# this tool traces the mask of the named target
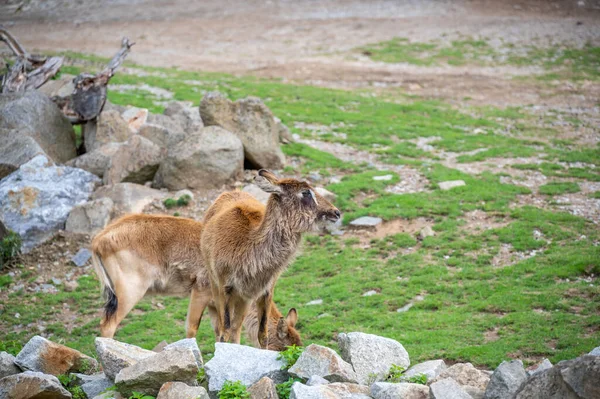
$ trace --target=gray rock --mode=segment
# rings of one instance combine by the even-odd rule
[[[560,369],[562,378],[567,385],[582,398],[600,398],[600,366],[600,357],[594,356],[586,355],[575,359],[560,362],[555,366]]]
[[[138,135],[143,137],[151,141],[158,146],[162,148],[166,148],[169,147],[171,139],[171,134],[169,130],[165,127],[160,125],[147,123],[140,128]],[[180,141],[185,137],[182,135],[179,141]]]
[[[509,397],[513,397],[523,382],[527,380],[528,376],[524,368],[521,360],[513,360],[509,362],[502,362],[494,372],[491,377],[486,389],[484,397],[486,399],[500,399]]]
[[[436,377],[443,371],[448,368],[443,360],[439,359],[440,360],[433,360],[420,363],[413,366],[408,369],[403,375],[404,377],[409,378],[422,374],[426,375],[428,382]]]
[[[100,198],[77,206],[73,208],[68,217],[66,223],[65,230],[69,232],[83,234],[88,234],[92,235],[96,233],[106,226],[111,219],[111,215],[114,204],[110,198]]]
[[[317,375],[313,375],[307,380],[306,385],[310,386],[321,385],[326,385],[331,383],[322,377]]]
[[[396,365],[406,368],[410,365],[409,355],[402,345],[397,341],[387,338],[374,335],[356,332],[346,334],[342,333],[338,334],[338,343],[342,357],[353,366],[359,383],[365,384],[372,378],[371,374],[377,374],[376,380],[378,381],[383,379],[387,376],[392,365]]]
[[[430,385],[430,397],[433,399],[471,399],[471,396],[463,390],[463,389],[456,381],[451,378],[445,378],[438,381]]]
[[[549,369],[553,367],[552,363],[547,359],[544,359],[544,360],[530,370],[527,371],[528,375],[531,376],[536,374],[542,371]]]
[[[319,345],[311,344],[302,353],[295,364],[288,370],[290,375],[306,379],[314,375],[320,376],[331,382],[349,382],[356,383],[358,379],[357,375],[350,364],[345,361],[333,350]]]
[[[182,382],[167,382],[162,385],[159,391],[156,399],[209,399],[209,396],[205,388],[196,386],[190,386]]]
[[[104,184],[114,184],[124,182],[143,184],[148,181],[152,181],[161,161],[165,155],[164,151],[151,141],[138,135],[134,135],[127,142],[120,146],[110,159],[110,163],[104,175],[103,180]]]
[[[89,374],[98,370],[98,362],[94,359],[76,350],[50,341],[40,336],[33,336],[20,351],[15,360],[15,364],[22,369],[51,374],[56,376],[73,372],[87,373]]]
[[[136,346],[124,343],[108,338],[103,338],[97,337],[95,340],[95,348],[105,374],[109,379],[114,380],[117,374],[123,369],[131,366],[146,358],[156,355],[157,353],[140,348]]]
[[[216,126],[210,126],[189,134],[185,139],[169,149],[168,155],[162,162],[155,177],[153,185],[160,188],[165,187],[172,190],[203,188],[218,188],[225,183],[242,175],[244,162],[243,147],[239,138],[234,134]]]
[[[188,339],[183,339],[170,344],[166,345],[163,350],[170,350],[174,348],[187,348],[191,350],[194,355],[197,364],[199,368],[203,368],[203,362],[201,352],[198,346],[195,338],[186,338]]]
[[[326,385],[308,386],[297,382],[292,385],[290,399],[371,399],[369,387],[364,386],[352,383],[334,383]]]
[[[64,291],[67,292],[73,292],[77,289],[79,285],[77,281],[66,281],[64,284]]]
[[[32,137],[48,156],[52,160],[57,163],[64,163],[76,156],[75,135],[72,125],[53,102],[45,95],[36,90],[20,93],[0,94],[0,128],[15,129],[23,134]]]
[[[310,301],[305,304],[308,306],[320,305],[323,304],[323,300],[321,299],[316,299],[311,301]]]
[[[55,376],[46,374],[39,372],[26,371],[26,372],[5,377],[0,380],[0,398],[15,399],[43,398],[56,399],[72,399],[71,393],[64,389],[59,381]]]
[[[38,90],[46,95],[51,98],[54,96],[58,96],[63,97],[68,96],[73,93],[75,87],[73,81],[75,77],[74,75],[61,73],[60,77],[58,79],[50,80],[45,83]]]
[[[280,127],[268,107],[259,98],[251,97],[232,102],[218,92],[206,93],[200,104],[200,114],[205,126],[220,126],[238,136],[243,144],[245,158],[256,168],[263,168],[280,169],[285,165],[285,158],[279,146]]]
[[[285,144],[291,143],[295,141],[293,136],[291,132],[288,127],[284,124],[283,124],[279,118],[275,117],[275,119],[277,126],[278,130],[279,142]]]
[[[564,381],[561,370],[560,363],[549,369],[540,372],[532,376],[521,386],[514,397],[517,399],[580,399],[581,397]],[[598,394],[595,396],[588,396],[588,398],[599,398]],[[596,381],[600,377],[596,376]]]
[[[84,129],[83,129],[84,141],[86,152],[91,152],[100,147],[108,143],[121,143],[127,141],[133,134],[129,129],[127,122],[123,119],[118,111],[114,110],[104,110],[99,116],[96,125],[90,123],[86,124]]]
[[[66,165],[76,167],[87,171],[101,178],[103,178],[110,164],[111,159],[123,144],[124,143],[115,143],[111,142],[103,145],[90,152],[84,154],[67,162]]]
[[[137,133],[141,127],[141,126],[145,124],[147,120],[149,114],[148,109],[135,107],[127,107],[121,114],[121,116],[128,126],[129,130],[133,133]]]
[[[470,363],[457,363],[444,370],[434,379],[428,382],[431,384],[443,379],[451,378],[463,387],[470,386],[482,391],[485,391],[490,379],[490,375],[483,371],[478,370]]]
[[[277,383],[281,383],[287,381],[288,377],[288,373],[281,368],[285,365],[282,360],[278,360],[279,353],[275,351],[258,349],[242,345],[216,342],[214,357],[205,364],[205,370],[209,383],[209,392],[215,392],[220,390],[226,380],[236,381],[239,380],[246,386],[250,386],[256,382],[262,377],[267,376]]]
[[[466,185],[464,181],[462,180],[457,180],[453,181],[447,181],[438,183],[440,189],[446,191],[456,187],[464,186]]]
[[[169,349],[157,354],[150,352],[154,356],[141,359],[136,363],[128,367],[121,369],[115,378],[115,383],[120,393],[128,397],[135,391],[149,395],[156,396],[163,384],[167,382],[179,381],[191,385],[197,385],[196,377],[199,369],[192,350],[188,348],[181,347]]]
[[[243,192],[247,192],[253,196],[259,201],[265,205],[266,205],[268,200],[270,196],[270,193],[268,193],[259,188],[257,185],[253,184],[247,184],[242,190]]]
[[[204,126],[198,108],[194,107],[191,102],[171,102],[166,107],[164,111],[164,115],[168,116],[177,122],[185,132],[195,131]]]
[[[418,237],[421,241],[422,240],[428,237],[432,237],[435,236],[435,232],[433,230],[430,226],[425,226],[419,233]]]
[[[93,398],[99,395],[103,392],[108,388],[114,385],[113,381],[106,377],[105,373],[99,373],[94,375],[74,374],[77,383],[82,389],[88,398]]]
[[[320,187],[316,187],[315,190],[317,193],[327,199],[328,201],[333,202],[337,197],[337,195],[324,188]]]
[[[387,181],[392,180],[393,176],[394,175],[389,174],[387,175],[377,176],[373,176],[373,180],[378,181]]]
[[[15,365],[15,357],[7,352],[0,352],[0,379],[8,376],[16,374],[21,373],[21,369]]]
[[[18,233],[23,239],[22,251],[27,252],[36,245],[41,243],[48,239],[59,229],[63,229],[70,211],[76,206],[86,201],[99,181],[97,177],[83,170],[70,167],[62,167],[52,166],[47,158],[40,155],[23,165],[19,169],[0,181],[0,218],[8,228]]]
[[[407,383],[393,383],[377,382],[372,384],[370,389],[371,395],[374,399],[395,399],[399,398],[406,399],[429,399],[429,394],[430,390],[428,386],[419,384]]]
[[[85,248],[81,248],[71,259],[71,260],[77,267],[81,267],[85,266],[90,259],[92,255],[92,254],[89,250]]]
[[[382,219],[377,217],[373,217],[365,216],[366,217],[361,217],[350,222],[350,226],[353,228],[358,229],[376,229],[376,227],[382,223]]]
[[[279,399],[277,392],[275,383],[271,379],[267,377],[263,377],[258,381],[247,389],[251,399]]]
[[[596,356],[600,356],[600,346],[593,349],[593,350],[589,352],[589,355]]]
[[[48,157],[33,137],[19,130],[13,129],[0,129],[0,179],[1,179],[18,169],[22,165],[28,162],[36,156],[41,155]]]
[[[161,200],[167,197],[167,193],[141,185],[132,183],[118,183],[118,184],[100,187],[91,195],[93,200],[105,197],[110,199],[114,202],[113,217],[120,216],[129,213],[142,213],[145,207],[156,200]]]
[[[168,342],[164,340],[160,342],[151,350],[154,352],[158,353],[162,351],[168,344]]]
[[[149,114],[146,125],[153,125],[160,126],[166,129],[168,132],[167,140],[166,141],[167,147],[170,147],[184,139],[186,135],[185,130],[186,126],[182,126],[179,121],[166,115],[160,114]],[[138,134],[146,135],[146,133],[143,133],[143,125]],[[151,134],[148,138],[153,137],[159,137]]]

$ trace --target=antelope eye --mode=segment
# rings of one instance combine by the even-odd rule
[[[308,198],[312,196],[312,195],[310,191],[311,190],[305,190],[307,191],[303,191],[302,194],[304,198]]]

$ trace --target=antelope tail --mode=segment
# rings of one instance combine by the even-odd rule
[[[101,256],[94,250],[92,256],[94,269],[99,279],[103,293],[103,296],[106,301],[104,305],[104,320],[106,321],[110,320],[117,310],[118,306],[118,299],[115,294],[113,285],[111,280],[107,273],[102,261]]]

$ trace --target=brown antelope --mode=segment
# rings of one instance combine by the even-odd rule
[[[104,316],[101,322],[101,336],[112,338],[118,325],[137,303],[147,294],[190,295],[190,300],[186,322],[188,338],[195,337],[205,308],[214,309],[210,286],[200,249],[202,223],[189,219],[166,216],[136,214],[125,216],[110,224],[94,237],[92,245],[94,267],[103,288],[104,295],[107,299],[104,309]],[[291,309],[285,320],[274,305],[268,322],[277,328],[269,338],[269,342],[274,342],[268,349],[281,350],[292,344],[301,345],[299,334],[294,328],[298,317],[295,309]],[[246,329],[251,339],[258,334],[258,322],[249,317]]]
[[[320,225],[338,223],[341,216],[339,210],[317,193],[308,183],[292,179],[279,179],[270,171],[260,170],[255,179],[256,184],[263,190],[271,194],[266,207],[248,193],[238,191],[221,194],[206,213],[201,241],[201,249],[211,285],[213,299],[215,303],[217,324],[215,329],[220,341],[239,343],[242,324],[250,304],[255,300],[258,324],[258,343],[264,349],[268,344],[268,318],[275,282],[293,257],[300,242],[301,233],[309,231]]]

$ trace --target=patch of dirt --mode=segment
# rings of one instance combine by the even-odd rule
[[[496,327],[491,330],[486,331],[484,334],[484,341],[485,343],[492,342],[496,341],[500,339],[500,337],[498,333],[500,327]]]
[[[500,268],[512,265],[516,263],[535,256],[543,252],[544,248],[525,252],[518,251],[514,251],[512,244],[502,244],[498,253],[494,257],[491,262],[494,267]]]
[[[500,218],[493,213],[489,213],[479,210],[476,210],[467,212],[463,215],[463,218],[467,223],[461,227],[462,230],[468,232],[475,232],[482,231],[499,228],[507,226],[511,221],[507,218]]]
[[[378,227],[374,233],[372,238],[383,238],[389,235],[392,235],[400,233],[406,233],[415,237],[424,227],[433,227],[434,222],[425,218],[419,217],[419,218],[407,220],[405,219],[397,219],[382,223],[382,225]]]

